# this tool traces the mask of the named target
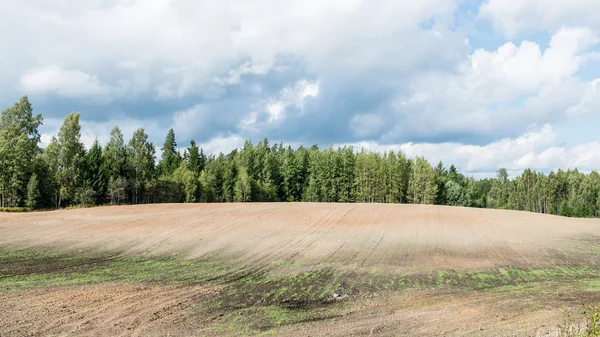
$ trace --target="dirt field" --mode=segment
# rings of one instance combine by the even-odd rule
[[[600,219],[571,219],[523,212],[409,205],[275,203],[269,204],[152,205],[124,206],[24,214],[0,213],[0,264],[0,335],[83,335],[180,336],[273,334],[296,336],[399,335],[480,335],[491,336],[552,335],[562,315],[560,309],[600,300]],[[38,255],[17,255],[33,252]]]

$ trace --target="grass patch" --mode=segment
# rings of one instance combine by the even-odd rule
[[[193,260],[185,260],[176,255],[158,257],[138,256],[125,256],[117,252],[100,254],[90,252],[68,253],[53,251],[41,251],[22,250],[18,251],[0,251],[0,290],[13,290],[55,286],[77,285],[84,284],[110,282],[159,282],[173,284],[219,283],[225,281],[237,271],[234,263],[212,262],[209,258]]]
[[[184,259],[181,254],[155,257],[143,255],[129,256],[115,252],[102,254],[84,251],[67,253],[50,250],[37,251],[29,250],[0,250],[0,288],[5,290],[105,282],[155,282],[193,284],[223,284],[234,306],[245,307],[258,301],[269,304],[286,303],[292,306],[302,306],[331,300],[335,294],[352,296],[384,291],[397,291],[409,288],[454,288],[478,290],[495,289],[522,289],[535,282],[588,280],[588,289],[600,289],[600,269],[593,267],[557,267],[542,269],[523,269],[503,268],[478,272],[460,273],[449,271],[434,271],[423,273],[392,275],[381,269],[374,269],[369,272],[346,271],[342,269],[327,268],[299,272],[284,260],[269,266],[250,268],[235,260],[227,260],[209,256],[191,260]],[[278,267],[283,265],[289,268],[283,273]]]

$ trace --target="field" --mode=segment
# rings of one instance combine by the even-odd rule
[[[582,304],[600,302],[600,219],[573,219],[521,212],[413,205],[272,203],[268,204],[195,204],[123,206],[23,214],[0,213],[0,336],[98,335],[165,336],[277,335],[292,336],[405,335],[424,336],[554,336],[564,315],[563,307],[575,313]]]

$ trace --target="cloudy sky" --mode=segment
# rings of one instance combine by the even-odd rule
[[[36,112],[44,113],[43,140],[56,133],[67,112],[82,111],[83,141],[88,145],[97,137],[104,143],[112,127],[119,124],[128,139],[136,127],[144,127],[159,148],[169,127],[173,128],[182,147],[194,139],[210,152],[228,151],[243,144],[246,138],[255,142],[266,137],[289,144],[350,145],[380,150],[400,149],[410,156],[423,155],[432,162],[454,163],[461,171],[483,176],[503,166],[515,172],[528,167],[543,170],[577,167],[584,170],[600,169],[600,19],[600,1],[592,0],[235,0],[26,0],[0,2],[0,107],[8,107],[25,94],[29,96]]]

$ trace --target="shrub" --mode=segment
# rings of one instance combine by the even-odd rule
[[[559,326],[560,334],[561,337],[600,337],[600,303],[594,306],[588,305],[584,305],[581,311],[581,315],[584,321],[584,324],[576,324],[571,313],[565,308],[563,324]]]
[[[19,213],[32,211],[28,208],[24,207],[0,207],[0,212],[15,213]]]

